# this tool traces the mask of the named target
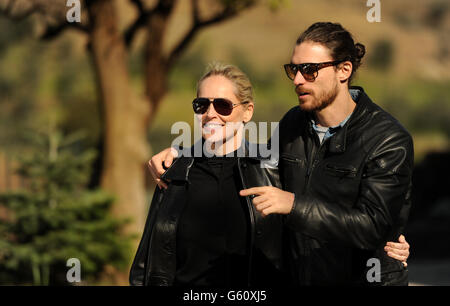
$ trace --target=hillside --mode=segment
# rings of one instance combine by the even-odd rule
[[[300,33],[309,25],[317,21],[326,21],[339,22],[355,35],[355,40],[366,45],[368,58],[378,40],[387,40],[392,41],[395,59],[391,73],[398,77],[408,77],[413,76],[429,78],[436,80],[450,79],[450,6],[447,1],[422,1],[418,0],[408,1],[381,1],[381,23],[369,23],[366,18],[367,10],[366,1],[358,0],[335,1],[323,0],[311,1],[289,0],[277,12],[271,12],[264,3],[233,20],[210,28],[200,34],[191,49],[206,48],[208,59],[230,60],[230,51],[237,49],[248,55],[251,62],[262,71],[274,65],[280,65],[289,60],[293,44]],[[168,50],[185,30],[189,23],[190,1],[180,1],[180,5],[173,16],[166,45]]]

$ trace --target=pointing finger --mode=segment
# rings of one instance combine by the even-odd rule
[[[263,186],[265,187],[256,187],[245,189],[240,191],[240,195],[242,196],[255,195],[260,195],[264,193],[267,189],[267,186]]]

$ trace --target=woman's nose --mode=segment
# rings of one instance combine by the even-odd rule
[[[207,110],[205,114],[209,117],[213,117],[217,115],[217,113],[213,105],[213,103],[210,103]]]

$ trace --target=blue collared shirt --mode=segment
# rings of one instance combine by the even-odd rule
[[[312,120],[311,118],[312,125],[317,134],[319,138],[321,143],[328,138],[334,135],[340,128],[344,126],[347,121],[348,121],[352,114],[350,114],[339,124],[335,126],[331,127],[326,127],[318,126],[313,118]],[[353,100],[356,101],[359,95],[359,90],[353,89],[349,90]]]

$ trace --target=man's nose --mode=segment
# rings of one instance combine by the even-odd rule
[[[301,84],[304,84],[306,81],[304,77],[303,76],[300,71],[297,71],[297,72],[294,78],[293,82],[295,86],[297,86]]]

